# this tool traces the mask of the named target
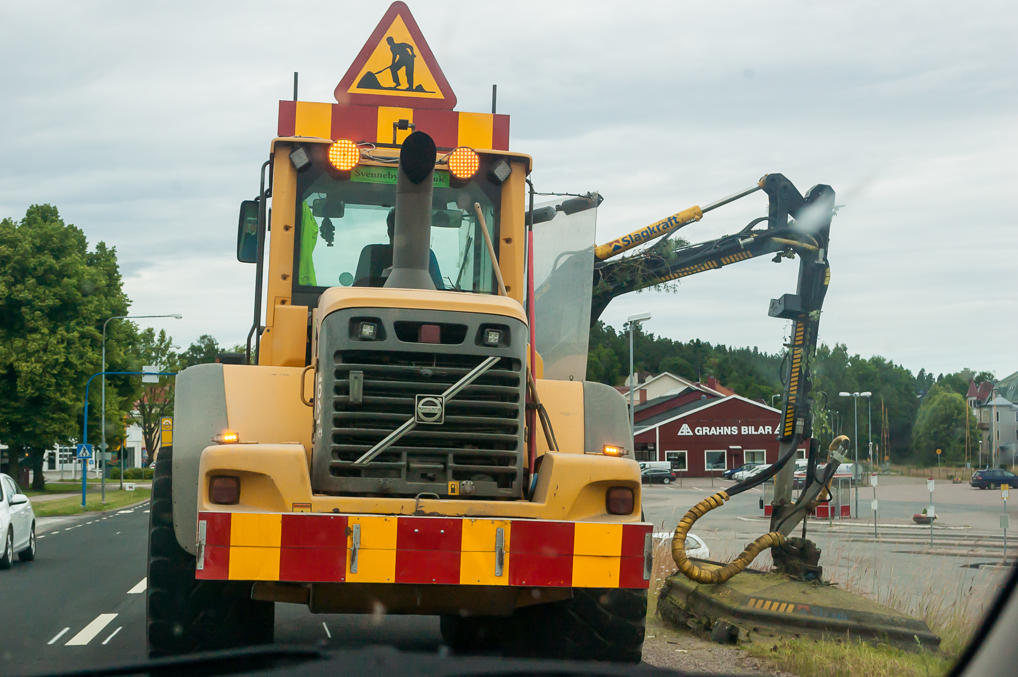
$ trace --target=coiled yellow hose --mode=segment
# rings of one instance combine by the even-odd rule
[[[762,535],[746,546],[743,552],[732,561],[719,569],[705,569],[694,564],[686,557],[685,546],[686,535],[696,521],[708,512],[724,504],[730,498],[724,490],[704,499],[691,508],[678,523],[673,536],[672,545],[672,556],[679,571],[692,580],[702,583],[722,583],[743,570],[765,549],[784,544],[785,540],[784,534],[775,531]]]

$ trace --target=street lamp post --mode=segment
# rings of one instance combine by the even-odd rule
[[[134,315],[114,316],[104,320],[102,334],[102,366],[101,425],[101,474],[101,502],[105,504],[105,479],[107,467],[106,462],[106,428],[105,424],[106,406],[105,386],[106,380],[106,334],[107,326],[111,321],[121,319],[173,318],[182,320],[182,314],[178,313],[171,314],[145,315]]]
[[[858,487],[858,397],[865,397],[869,400],[872,394],[870,391],[862,392],[845,392],[843,391],[838,393],[840,397],[852,397],[854,402],[854,432],[853,436],[854,446],[853,480],[854,494],[854,508],[855,516],[858,517],[859,502]]]
[[[869,457],[871,465],[871,472],[876,472],[876,466],[873,454],[872,432],[871,411],[871,397],[867,396],[867,414],[868,436],[868,445]]]
[[[651,313],[642,313],[629,316],[627,319],[629,334],[629,367],[630,379],[629,388],[630,410],[631,433],[630,448],[635,458],[636,454],[635,445],[635,401],[634,397],[635,385],[634,360],[634,334],[636,325],[651,318]]]

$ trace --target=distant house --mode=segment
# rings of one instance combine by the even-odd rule
[[[666,371],[656,375],[636,374],[637,383],[634,393],[634,399],[638,404],[680,391],[689,387],[696,387],[695,383]],[[629,399],[629,386],[618,386],[616,389]]]
[[[977,384],[971,381],[966,395],[966,399],[976,419],[980,434],[977,460],[978,466],[1014,464],[1018,461],[1018,407],[1015,403],[1018,399],[1018,371],[995,384],[987,381]]]

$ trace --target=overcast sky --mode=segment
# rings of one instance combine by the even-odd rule
[[[510,148],[535,156],[534,180],[539,190],[599,191],[607,198],[598,214],[598,241],[605,241],[694,204],[703,204],[754,184],[763,173],[783,172],[804,192],[814,184],[829,183],[844,206],[832,224],[832,280],[821,324],[821,340],[939,373],[971,366],[1004,376],[1018,369],[1018,220],[1014,213],[1018,183],[1018,10],[1010,3],[514,2],[410,2],[410,7],[459,100],[458,110],[488,112],[491,83],[499,84],[499,111],[511,114]],[[204,332],[228,344],[242,341],[250,324],[254,268],[234,261],[237,205],[257,193],[259,168],[276,128],[277,100],[291,97],[293,70],[301,73],[300,99],[325,102],[390,3],[360,2],[242,3],[34,2],[0,4],[0,216],[20,218],[31,203],[51,202],[89,237],[116,245],[134,313],[184,313],[183,321],[160,321],[183,347]],[[685,279],[677,294],[645,292],[614,300],[602,318],[618,327],[630,313],[653,312],[646,329],[660,335],[778,351],[788,328],[767,315],[768,299],[795,289],[796,263],[760,259]],[[737,230],[767,207],[760,193],[714,213],[682,233],[699,241]]]

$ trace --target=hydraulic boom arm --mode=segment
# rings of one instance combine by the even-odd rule
[[[833,188],[817,184],[803,196],[782,174],[765,175],[756,186],[702,208],[694,207],[596,248],[591,322],[595,321],[615,296],[767,254],[776,254],[775,261],[798,256],[800,264],[796,292],[771,300],[768,315],[793,322],[783,370],[784,394],[778,435],[779,447],[778,460],[767,471],[699,503],[680,521],[672,547],[676,562],[686,575],[726,579],[746,566],[759,552],[768,547],[785,545],[787,535],[801,522],[838,466],[839,452],[846,442],[841,437],[831,445],[832,458],[821,474],[816,472],[819,450],[817,441],[812,438],[810,364],[816,349],[819,319],[830,276],[827,255],[831,220],[835,211]],[[775,485],[771,531],[755,541],[722,573],[703,573],[685,559],[683,544],[685,533],[696,519],[735,495],[774,477]],[[767,216],[754,219],[738,233],[687,246],[670,247],[667,238],[679,228],[702,218],[703,213],[752,193],[761,189],[769,199]],[[793,464],[788,463],[803,442],[808,448],[807,486],[794,504],[791,499]],[[612,260],[617,254],[662,236],[663,240],[629,257]]]

